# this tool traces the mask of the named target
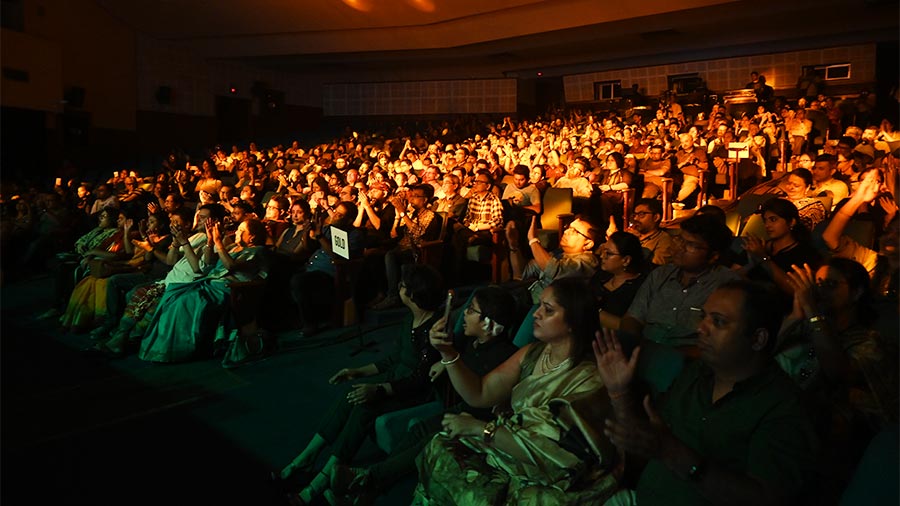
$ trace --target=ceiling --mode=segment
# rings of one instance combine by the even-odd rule
[[[853,43],[897,39],[900,13],[896,0],[753,0],[642,0],[627,2],[608,0],[106,0],[94,0],[110,14],[145,36],[177,43],[203,58],[241,61],[248,64],[285,71],[339,72],[423,68],[480,68],[512,75],[541,71],[545,76],[576,71],[581,66],[614,68],[626,60],[631,64],[651,64],[690,58],[706,58]]]

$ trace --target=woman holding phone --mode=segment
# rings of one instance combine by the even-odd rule
[[[429,375],[434,386],[435,394],[447,408],[443,412],[421,421],[410,427],[406,437],[397,444],[387,458],[367,468],[355,468],[338,465],[333,474],[331,485],[333,494],[345,500],[355,499],[357,504],[371,504],[379,494],[390,489],[398,480],[415,472],[415,458],[436,433],[442,430],[445,414],[463,420],[476,420],[483,424],[492,419],[493,415],[489,409],[471,407],[456,396],[448,382],[445,372],[448,366],[438,362],[432,367]],[[511,342],[511,336],[518,321],[515,301],[508,291],[496,286],[488,286],[477,290],[463,312],[463,335],[453,341],[458,343],[462,351],[460,361],[478,375],[485,375],[514,354],[517,349]],[[447,313],[436,325],[448,322]]]
[[[576,278],[559,278],[542,291],[539,307],[534,315],[534,332],[537,342],[526,345],[483,378],[467,366],[438,321],[431,333],[431,342],[439,351],[454,388],[469,405],[481,408],[510,403],[513,412],[507,416],[501,415],[487,423],[462,415],[446,415],[442,421],[444,433],[434,437],[418,458],[419,482],[412,504],[421,505],[580,504],[601,504],[617,489],[617,481],[609,469],[616,452],[606,444],[602,455],[584,451],[584,446],[569,443],[566,429],[551,410],[551,401],[574,407],[576,400],[598,392],[602,388],[591,353],[591,340],[597,328],[597,302],[584,280]]]

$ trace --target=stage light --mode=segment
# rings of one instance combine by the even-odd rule
[[[539,71],[538,73],[537,71],[537,76],[540,77],[544,76],[543,75],[543,73]]]
[[[407,0],[407,3],[414,8],[420,11],[425,12],[433,12],[437,9],[434,0]]]
[[[229,89],[230,93],[234,95],[235,94],[237,94],[237,88],[235,86],[231,86]]]
[[[369,0],[342,0],[343,3],[352,8],[359,11],[364,12],[368,12],[372,10],[373,6],[372,2]]]

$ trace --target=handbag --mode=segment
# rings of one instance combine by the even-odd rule
[[[604,421],[613,415],[611,403],[605,389],[598,390],[566,398],[554,398],[549,401],[549,407],[560,429],[560,439],[558,443],[561,447],[588,463],[604,469],[610,469],[618,463],[618,450],[603,433]]]

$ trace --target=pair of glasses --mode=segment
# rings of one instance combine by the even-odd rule
[[[602,249],[599,254],[601,258],[604,258],[612,256],[623,256],[619,253],[611,252],[605,249]]]
[[[469,305],[464,309],[465,314],[475,314],[482,315],[484,314],[480,311],[476,309],[471,305]]]
[[[582,232],[576,228],[570,225],[564,229],[564,232],[572,231],[580,235],[586,239],[588,240],[592,240],[592,238],[586,234]]]
[[[709,246],[698,242],[692,241],[687,241],[679,235],[673,236],[673,243],[684,247],[685,251],[695,253],[709,249]]]
[[[828,278],[822,278],[824,279],[817,280],[816,283],[817,286],[822,289],[833,290],[842,284],[847,282],[843,280],[832,279]]]
[[[655,214],[649,211],[641,211],[637,212],[633,212],[632,215],[638,217],[642,218],[645,216]]]

